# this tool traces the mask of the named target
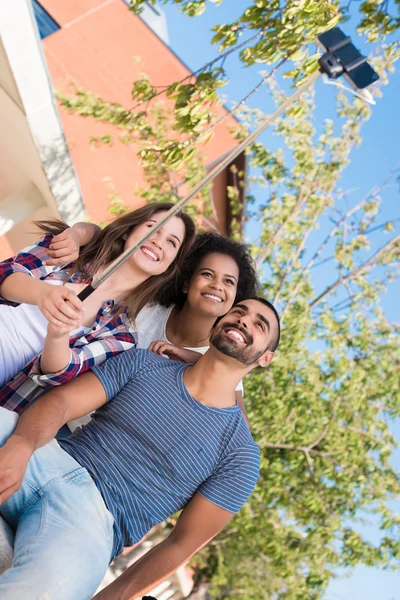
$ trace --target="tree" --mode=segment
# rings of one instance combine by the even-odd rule
[[[359,99],[337,94],[338,124],[327,120],[318,132],[313,122],[314,95],[311,90],[275,124],[275,130],[281,137],[285,151],[272,151],[259,140],[250,147],[251,181],[265,186],[265,201],[253,209],[249,198],[248,219],[260,221],[260,240],[252,240],[252,251],[259,267],[265,293],[282,309],[283,333],[279,354],[273,368],[253,373],[246,382],[245,393],[254,437],[260,445],[262,458],[261,479],[253,496],[231,525],[194,560],[198,586],[206,584],[210,598],[302,600],[320,598],[336,567],[360,564],[399,568],[400,564],[400,518],[388,508],[388,500],[400,492],[399,479],[390,462],[395,442],[391,433],[391,421],[399,416],[399,326],[386,320],[379,304],[381,291],[395,279],[400,253],[400,236],[395,234],[396,222],[380,221],[381,193],[400,171],[389,174],[388,179],[360,200],[345,207],[346,192],[339,189],[339,179],[371,110]],[[268,0],[251,1],[239,20],[215,27],[214,43],[219,44],[221,54],[192,77],[156,91],[145,76],[133,84],[133,96],[138,105],[132,110],[110,103],[82,89],[74,97],[60,96],[61,103],[79,113],[114,123],[122,132],[123,142],[137,144],[148,184],[142,195],[147,199],[177,197],[177,182],[193,183],[192,176],[202,162],[199,146],[213,132],[218,89],[226,77],[224,62],[236,50],[245,64],[264,62],[272,67],[259,83],[268,85],[276,103],[285,95],[273,75],[291,61],[286,77],[296,84],[316,69],[316,59],[309,44],[319,32],[338,24],[355,5],[331,1],[299,0],[284,4]],[[389,37],[400,28],[400,19],[391,13],[388,1],[368,0],[359,4],[360,30],[373,43],[380,40],[374,61],[384,83],[399,54],[399,46]],[[356,521],[371,512],[381,527],[382,539],[374,545],[361,537]],[[244,99],[238,103],[241,125],[235,133],[240,140],[263,115],[247,108]],[[322,217],[329,216],[333,225],[310,257],[305,253],[310,236]],[[206,6],[205,0],[173,0],[189,16],[197,16]],[[316,273],[330,264],[332,280],[320,289]],[[374,235],[386,230],[388,241],[377,248]],[[167,96],[169,104],[151,109],[156,98]],[[238,197],[235,185],[229,192],[234,207]],[[135,11],[145,0],[133,0]]]
[[[400,567],[399,517],[388,509],[387,500],[400,492],[398,476],[391,466],[390,455],[396,444],[390,432],[390,420],[399,414],[399,376],[398,326],[387,322],[379,306],[379,293],[392,280],[400,255],[400,235],[394,235],[380,248],[367,252],[376,231],[393,229],[394,223],[379,223],[380,194],[391,178],[348,209],[341,211],[340,190],[335,186],[353,145],[358,141],[358,130],[364,118],[364,107],[358,99],[351,105],[339,96],[343,118],[342,129],[334,135],[333,124],[327,120],[324,130],[317,140],[312,123],[313,103],[311,94],[289,112],[277,125],[286,147],[291,149],[290,161],[286,161],[281,152],[271,153],[258,141],[252,148],[251,161],[258,172],[256,180],[267,185],[267,198],[262,208],[262,231],[252,250],[260,266],[264,265],[264,289],[267,297],[280,305],[284,324],[281,346],[276,363],[269,369],[254,373],[246,382],[245,393],[253,434],[262,449],[262,474],[259,486],[245,509],[197,561],[199,580],[211,580],[210,597],[230,598],[233,593],[246,600],[258,598],[294,600],[320,598],[335,568],[359,564]],[[375,547],[359,535],[356,523],[360,513],[372,512],[382,528],[382,540]],[[309,236],[322,216],[328,213],[332,218],[332,228],[308,260],[303,258]],[[331,267],[332,281],[319,292],[315,291],[318,270],[325,270],[328,260],[336,265]],[[309,352],[310,343],[317,344],[318,351]],[[281,94],[274,84],[274,96]]]

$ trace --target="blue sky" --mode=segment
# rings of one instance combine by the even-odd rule
[[[373,114],[362,130],[363,144],[351,155],[351,163],[344,172],[339,186],[346,190],[354,190],[349,197],[351,202],[359,201],[374,185],[381,183],[400,160],[399,142],[400,138],[400,120],[398,110],[400,94],[400,62],[389,84],[383,90],[384,95],[373,109]],[[170,46],[193,72],[215,56],[216,48],[210,44],[211,37],[210,28],[214,25],[232,21],[250,4],[250,0],[224,0],[220,6],[210,3],[203,16],[190,19],[178,12],[174,6],[168,5],[162,7],[167,17]],[[344,574],[330,585],[323,600],[400,600],[400,575],[370,568],[358,567],[350,573]],[[225,65],[231,80],[223,90],[228,107],[246,95],[260,79],[259,71],[265,70],[265,64],[246,69],[234,58],[230,58]],[[316,88],[317,109],[316,113],[317,123],[326,117],[335,119],[334,89],[318,81]],[[398,187],[394,187],[383,193],[382,221],[400,216],[400,196]],[[382,298],[384,311],[389,319],[399,321],[400,282],[396,282]],[[268,113],[273,107],[267,93],[265,89],[251,99],[250,106],[259,108]],[[352,21],[344,26],[358,47],[365,51],[366,47],[362,39],[355,39]],[[267,131],[262,139],[275,149],[280,140]],[[382,246],[389,238],[379,232],[373,239],[374,247]],[[321,228],[310,241],[311,247],[326,233],[325,224],[321,222]],[[368,537],[376,537],[377,530],[373,523],[369,528],[363,527],[363,533]],[[319,286],[324,286],[324,275],[315,283]],[[248,234],[253,231],[250,223]],[[329,276],[329,270],[325,268],[324,272]],[[396,464],[400,463],[396,455]]]

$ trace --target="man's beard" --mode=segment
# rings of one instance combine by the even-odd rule
[[[210,343],[218,350],[222,353],[240,362],[245,366],[250,366],[256,362],[264,353],[264,351],[259,351],[255,352],[252,348],[253,339],[246,330],[233,324],[225,323],[221,327],[217,327],[213,332],[210,339]],[[243,336],[246,342],[246,346],[239,345],[223,333],[228,329],[233,329],[239,331]]]

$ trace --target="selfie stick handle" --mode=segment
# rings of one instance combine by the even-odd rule
[[[228,166],[239,155],[266,129],[295,101],[308,89],[313,86],[316,81],[321,74],[320,71],[316,71],[289,97],[279,106],[275,112],[264,119],[256,130],[248,136],[230,152],[198,183],[195,186],[186,197],[177,202],[169,211],[167,211],[160,221],[155,225],[137,242],[130,248],[126,250],[108,266],[101,276],[79,293],[78,298],[83,301],[90,295],[111,275],[124,263],[147,241],[171,219],[204,187],[209,183]]]

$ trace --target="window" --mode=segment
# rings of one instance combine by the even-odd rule
[[[153,6],[151,2],[145,2],[141,7],[141,11],[139,15],[140,19],[167,45],[169,44],[168,38],[167,23],[166,19],[165,14],[158,6]],[[123,0],[129,7],[131,4],[131,0]]]
[[[146,2],[146,4],[149,8],[150,9],[158,16],[161,16],[161,14],[157,8],[150,3],[148,2]]]
[[[33,0],[33,8],[39,31],[40,37],[42,39],[50,35],[59,29],[60,29],[59,25],[55,21],[43,7],[36,1],[38,0]]]

